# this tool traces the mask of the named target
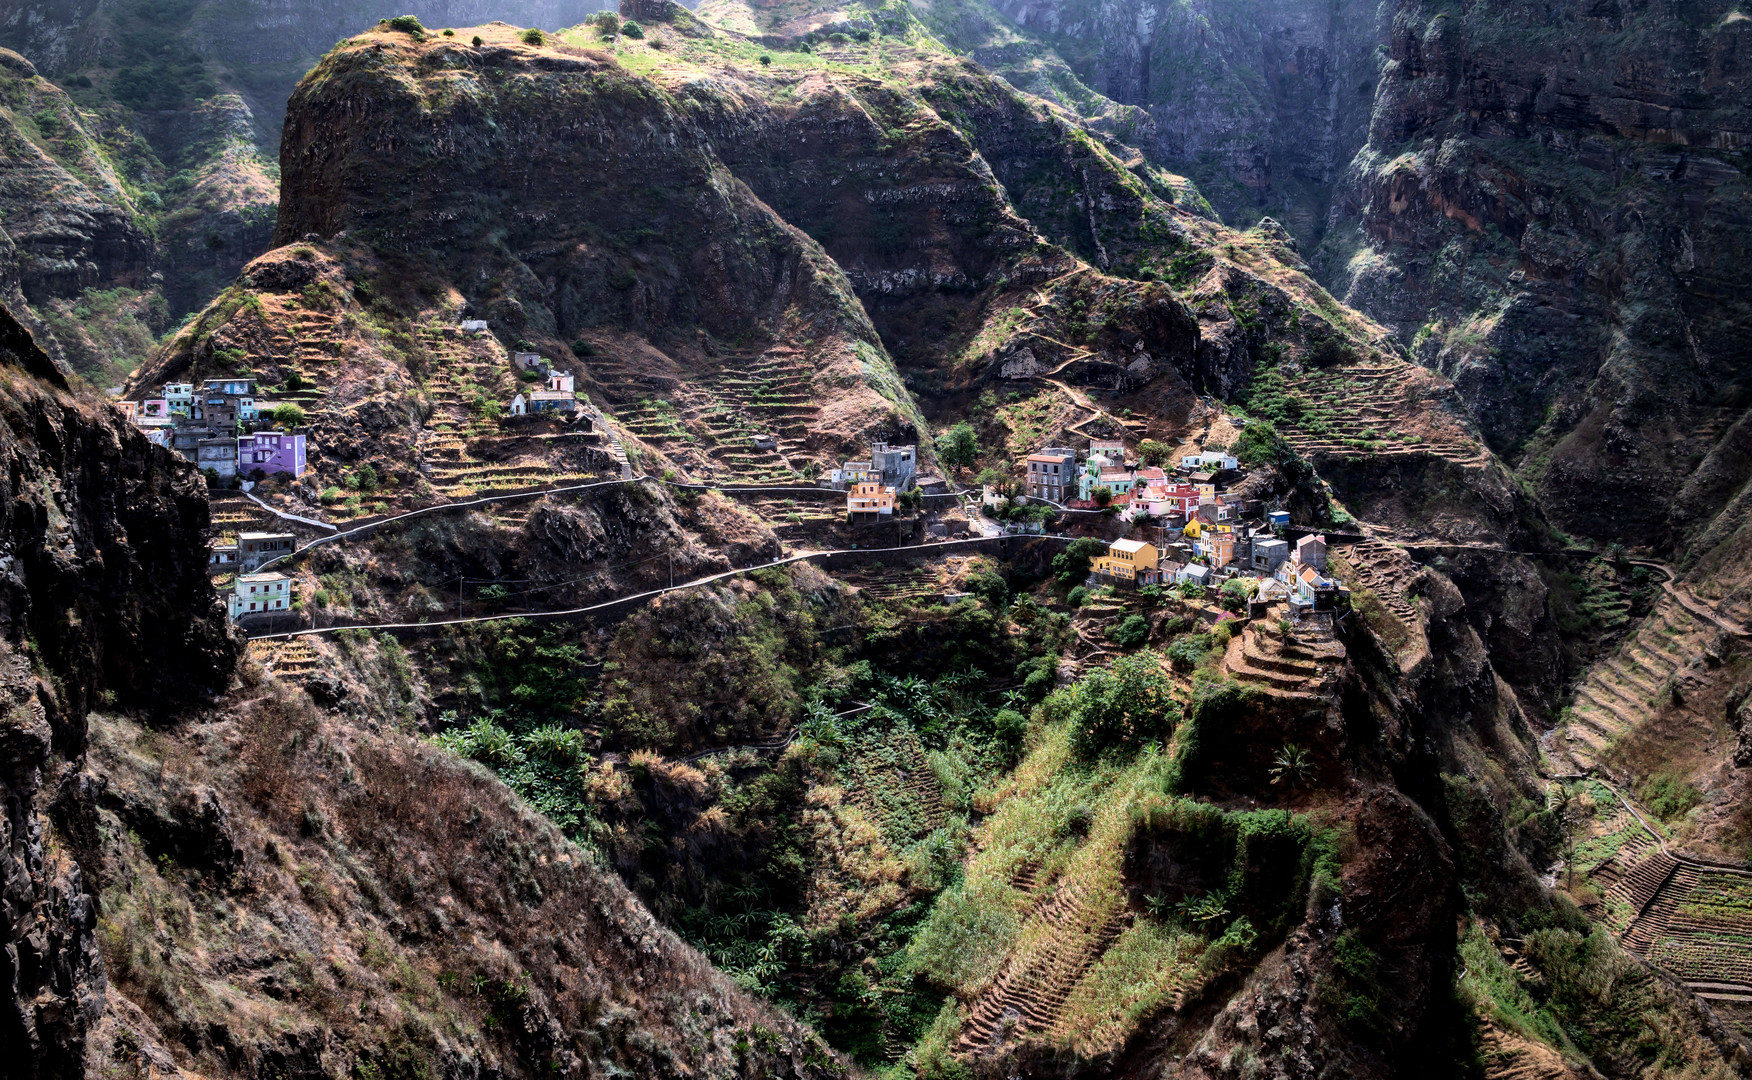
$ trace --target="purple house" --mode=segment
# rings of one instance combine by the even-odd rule
[[[262,432],[238,437],[238,474],[246,476],[258,468],[265,473],[288,473],[295,477],[301,476],[306,467],[305,435],[276,432]]]

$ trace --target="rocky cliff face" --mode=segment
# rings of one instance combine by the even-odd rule
[[[0,979],[8,989],[0,1014],[5,1041],[22,1056],[7,1067],[19,1076],[76,1076],[82,1067],[87,1034],[104,1009],[105,979],[95,936],[94,885],[67,840],[68,822],[90,811],[90,789],[76,767],[85,750],[88,712],[95,707],[121,707],[162,718],[225,686],[236,651],[221,607],[204,577],[207,507],[199,475],[147,442],[109,407],[72,397],[51,361],[10,314],[0,308],[6,424],[0,434],[7,488],[0,534],[5,569],[0,588],[0,660],[9,711],[0,732],[5,798],[0,873],[8,885],[0,909]]]
[[[977,5],[931,5],[957,13],[929,19],[940,34],[1009,77],[1019,58],[1040,67],[1031,53],[1046,45],[1100,98],[1092,102],[1065,94],[1065,104],[1100,121],[1110,101],[1146,114],[1126,128],[1127,139],[1165,166],[1190,177],[1224,220],[1245,228],[1264,216],[1274,217],[1310,250],[1325,235],[1328,203],[1352,156],[1365,143],[1377,72],[1377,8],[1353,1],[1314,6],[1297,0],[1237,3],[1132,2],[1118,5],[1059,0],[1008,0],[992,5],[1035,43],[1033,49],[1012,42],[1001,21],[977,17]]]
[[[1325,262],[1352,302],[1393,325],[1422,361],[1452,375],[1493,446],[1511,458],[1565,528],[1635,545],[1662,528],[1685,534],[1704,525],[1746,478],[1737,425],[1745,407],[1742,335],[1748,317],[1743,280],[1747,205],[1742,148],[1749,123],[1745,83],[1752,32],[1728,4],[1679,4],[1632,10],[1484,4],[1455,15],[1412,3],[1397,6],[1367,147],[1352,164],[1340,213],[1361,222],[1355,244],[1335,246]],[[1639,501],[1624,487],[1668,492],[1669,498]]]
[[[7,299],[57,360],[104,386],[120,381],[179,318],[202,307],[270,244],[278,179],[274,161],[287,97],[302,74],[339,38],[407,9],[372,11],[350,2],[221,4],[182,0],[166,3],[23,3],[0,15],[0,45],[19,54],[0,64],[9,156],[19,156],[17,171],[0,192],[0,210],[20,252],[19,275],[26,288]],[[414,5],[410,12],[436,26],[509,15],[535,25],[570,26],[595,8],[585,0],[530,0],[507,9],[443,1]],[[39,158],[47,156],[65,174],[44,178]]]
[[[0,1038],[14,1053],[0,1070],[6,1077],[375,1075],[464,1076],[620,1071],[653,1076],[834,1077],[845,1069],[810,1033],[752,1001],[654,921],[623,887],[481,773],[407,737],[340,723],[246,663],[206,575],[204,482],[189,464],[152,446],[110,407],[77,397],[25,329],[0,307],[5,515],[0,516],[0,679],[8,705],[0,731],[0,942]]]

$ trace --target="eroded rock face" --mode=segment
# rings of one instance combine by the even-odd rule
[[[1377,6],[1353,1],[1315,5],[1298,0],[1175,3],[1153,0],[1095,3],[1084,0],[1001,0],[996,6],[1027,29],[1049,36],[1091,88],[1115,101],[1148,109],[1152,124],[1134,140],[1165,165],[1192,178],[1226,222],[1247,227],[1265,213],[1278,218],[1305,244],[1317,243],[1327,229],[1326,205],[1350,158],[1365,143],[1376,74]]]
[[[1422,361],[1449,373],[1493,448],[1513,459],[1564,528],[1634,544],[1652,528],[1696,529],[1708,521],[1747,474],[1744,442],[1730,430],[1745,408],[1748,216],[1742,147],[1752,123],[1746,92],[1752,62],[1752,27],[1723,4],[1681,3],[1646,9],[1555,9],[1512,2],[1473,5],[1461,16],[1408,0],[1395,8],[1369,142],[1351,167],[1339,213],[1361,220],[1360,238],[1331,246],[1321,259],[1350,302],[1394,327]],[[1674,498],[1640,499],[1639,491],[1668,491]]]
[[[0,1006],[0,1040],[24,1056],[24,1076],[79,1075],[88,1031],[102,1010],[106,983],[95,939],[96,913],[88,881],[66,829],[92,813],[93,794],[71,771],[85,749],[87,712],[99,699],[160,715],[224,686],[237,653],[224,613],[204,574],[207,510],[202,482],[190,465],[153,446],[109,407],[77,399],[57,387],[53,365],[6,309],[0,307],[0,347],[7,363],[0,377],[7,406],[0,438],[4,494],[0,516],[0,686],[8,705],[0,729],[0,787],[5,799],[0,831],[0,939],[0,984],[10,988]]]

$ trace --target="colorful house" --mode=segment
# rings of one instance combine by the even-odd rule
[[[127,419],[132,420],[136,419],[139,414],[139,404],[131,401],[118,401],[113,404]]]
[[[573,374],[557,371],[550,371],[547,378],[547,390],[574,394],[574,378]]]
[[[168,403],[163,397],[155,399],[146,399],[140,403],[139,414],[144,417],[159,418],[169,418],[170,414]]]
[[[234,421],[252,421],[259,418],[254,396],[254,380],[250,378],[222,378],[205,380],[198,394],[192,396],[190,415],[196,419],[215,420],[214,410],[228,407],[234,413]]]
[[[277,432],[259,432],[236,438],[237,470],[246,476],[258,469],[267,474],[285,473],[295,477],[303,476],[306,468],[306,435]]]
[[[278,612],[284,612],[290,609],[291,589],[291,579],[283,574],[269,572],[252,574],[240,574],[236,580],[230,602],[231,619],[236,620],[245,615]]]
[[[230,544],[214,543],[209,550],[210,555],[209,560],[210,566],[221,567],[235,565],[238,559],[238,545],[234,543]]]
[[[1238,469],[1238,460],[1232,456],[1217,451],[1208,451],[1182,456],[1180,466],[1182,470],[1197,472],[1216,472]]]
[[[1026,460],[1026,489],[1029,497],[1059,503],[1063,503],[1076,488],[1076,463],[1074,451],[1068,448],[1047,447],[1038,453],[1029,455]]]
[[[1161,578],[1161,553],[1155,546],[1141,541],[1121,539],[1111,542],[1107,553],[1092,560],[1091,571],[1096,576],[1137,585],[1157,583]]]
[[[194,388],[192,383],[167,383],[162,385],[162,396],[166,401],[172,415],[187,417],[192,416]]]
[[[1276,510],[1268,512],[1267,517],[1269,526],[1274,529],[1287,528],[1290,524],[1291,516],[1287,510]]]
[[[1301,538],[1296,542],[1295,553],[1296,561],[1300,564],[1324,572],[1327,567],[1328,546],[1324,535],[1309,535]]]
[[[886,486],[872,479],[855,483],[847,494],[847,506],[848,520],[853,523],[876,522],[893,516],[897,491],[891,486]]]
[[[515,396],[510,403],[508,412],[512,416],[521,416],[539,413],[572,413],[577,411],[578,406],[575,394],[571,391],[549,390],[531,390],[527,396],[521,393]]]
[[[1125,464],[1125,453],[1123,441],[1118,440],[1091,440],[1088,452],[1088,459],[1100,459],[1104,465],[1110,466],[1121,465]]]

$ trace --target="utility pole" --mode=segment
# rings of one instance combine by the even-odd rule
[[[458,605],[457,612],[460,616],[463,604],[464,588],[464,579],[463,575],[459,574],[458,587]]]

